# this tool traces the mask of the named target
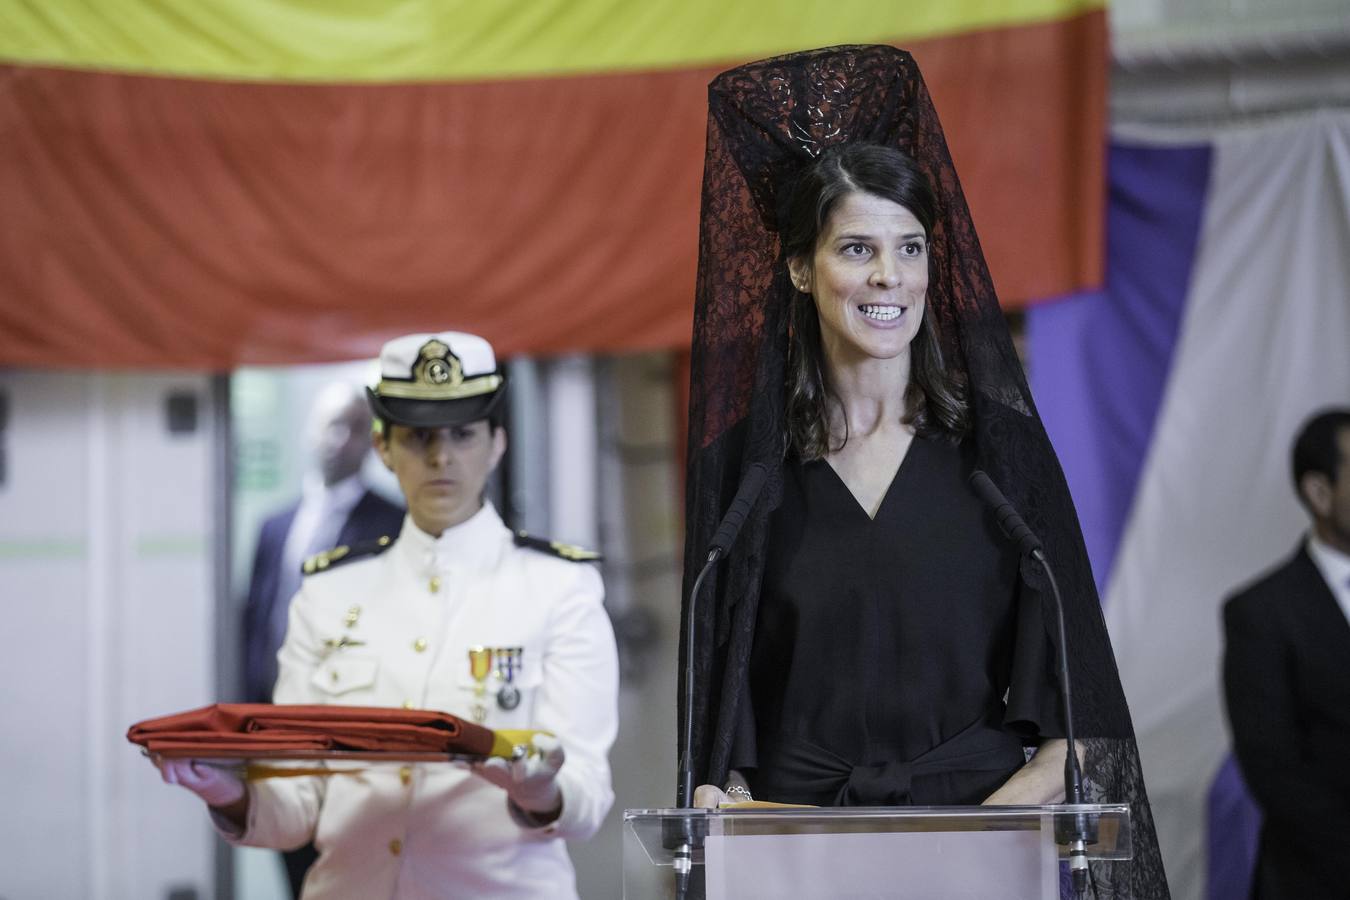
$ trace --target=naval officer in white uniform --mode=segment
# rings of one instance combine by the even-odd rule
[[[444,333],[402,337],[386,344],[380,356],[381,380],[368,396],[379,428],[374,448],[399,481],[409,512],[399,538],[334,550],[308,561],[280,653],[275,702],[391,706],[445,710],[493,728],[538,728],[557,737],[536,736],[537,754],[516,763],[372,765],[356,773],[269,779],[244,784],[226,771],[186,761],[164,762],[164,777],[201,795],[225,838],[238,844],[286,849],[314,840],[320,856],[303,883],[305,900],[336,898],[576,898],[575,878],[563,841],[592,836],[614,801],[607,755],[617,730],[617,654],[593,554],[510,532],[484,496],[485,483],[506,449],[500,402],[506,388],[489,343],[473,334]],[[478,658],[477,680],[470,668],[471,648]]]

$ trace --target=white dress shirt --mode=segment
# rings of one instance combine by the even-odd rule
[[[1322,541],[1314,534],[1310,533],[1307,545],[1309,555],[1336,599],[1344,614],[1350,619],[1350,557]]]

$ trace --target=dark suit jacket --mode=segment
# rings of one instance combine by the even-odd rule
[[[1279,898],[1350,898],[1350,623],[1305,549],[1301,547],[1291,559],[1227,601],[1223,611],[1226,640],[1223,671],[1226,698],[1238,763],[1265,817],[1252,895],[1260,900]]]
[[[250,702],[270,702],[276,676],[276,653],[279,648],[271,639],[268,626],[276,604],[289,604],[291,596],[279,597],[282,560],[287,536],[299,507],[298,501],[285,510],[267,519],[261,528],[254,560],[244,615],[244,670],[246,699]],[[406,512],[368,489],[353,508],[339,534],[338,545],[348,545],[373,540],[386,535],[394,538],[399,532]]]

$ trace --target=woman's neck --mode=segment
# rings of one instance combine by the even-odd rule
[[[910,373],[910,356],[908,351],[901,356],[889,359],[864,358],[839,362],[827,353],[826,370],[830,392],[838,401],[838,406],[831,410],[831,432],[842,432],[846,425],[849,437],[862,437],[901,428],[905,410],[905,395]]]

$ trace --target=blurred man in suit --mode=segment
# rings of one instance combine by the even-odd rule
[[[258,539],[246,605],[244,627],[245,652],[244,665],[246,699],[250,702],[271,702],[278,671],[277,654],[285,636],[290,602],[300,585],[303,560],[325,549],[399,535],[405,511],[371,491],[358,474],[371,446],[371,415],[359,386],[335,382],[321,390],[308,419],[305,436],[309,464],[300,499],[264,522]],[[316,853],[311,845],[284,854],[288,877],[295,895]]]
[[[1223,608],[1226,643],[1224,662],[1225,692],[1237,759],[1264,817],[1252,894],[1257,899],[1350,897],[1350,660],[1350,409],[1332,409],[1314,416],[1301,430],[1292,453],[1295,490],[1313,520],[1310,532],[1289,560],[1231,598]]]

